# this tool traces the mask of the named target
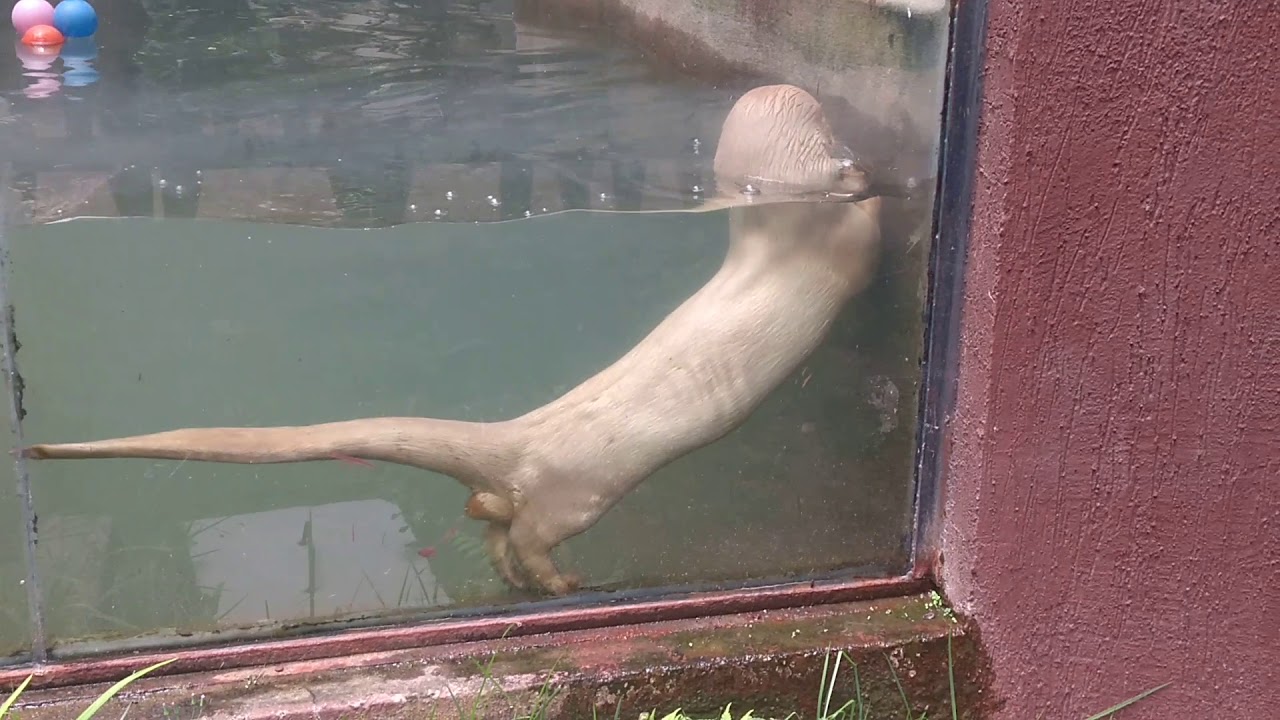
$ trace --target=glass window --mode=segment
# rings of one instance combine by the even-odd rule
[[[6,474],[4,484],[0,486],[0,526],[7,529],[0,537],[0,658],[22,656],[30,647],[31,628],[27,592],[27,564],[24,552],[24,533],[17,484],[12,481],[12,475]],[[4,433],[0,441],[0,451],[7,453],[12,447],[9,418],[5,412],[0,418],[0,428]]]
[[[41,548],[37,561],[49,642],[68,655],[121,642],[168,645],[200,631],[278,632],[282,627],[440,617],[568,595],[559,605],[816,577],[897,578],[910,570],[919,393],[948,24],[942,3],[847,3],[833,16],[819,3],[682,9],[698,43],[630,33],[625,43],[551,2],[450,2],[352,8],[346,3],[229,2],[179,8],[125,0],[93,38],[73,38],[57,51],[21,47],[0,66],[0,138],[9,152],[8,247],[26,440],[38,447],[29,463]],[[0,652],[18,652],[28,641],[20,536],[0,538]],[[104,445],[97,441],[192,428],[204,430]],[[14,514],[13,481],[0,494],[0,513]]]

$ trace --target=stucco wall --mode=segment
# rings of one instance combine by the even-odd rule
[[[950,598],[979,621],[1006,705],[1000,717],[1080,718],[1165,680],[1174,685],[1124,714],[1124,718],[1280,717],[1280,603],[1275,585],[1280,567],[1280,162],[1280,6],[1273,3],[991,0],[972,242],[968,273],[958,400],[951,427],[943,575]]]

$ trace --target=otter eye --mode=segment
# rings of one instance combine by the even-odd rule
[[[848,181],[852,179],[856,179],[860,180],[865,179],[865,169],[854,160],[845,158],[839,160],[837,173],[839,181]]]
[[[838,176],[842,180],[847,180],[851,178],[860,178],[864,173],[863,169],[857,165],[854,161],[846,159],[842,159],[839,164]]]

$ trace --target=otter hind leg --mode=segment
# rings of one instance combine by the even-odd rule
[[[512,587],[518,590],[528,590],[528,581],[514,561],[510,546],[507,526],[491,523],[485,528],[485,547],[492,567],[499,576]]]
[[[497,574],[515,589],[527,589],[528,583],[518,568],[510,551],[508,532],[508,527],[514,515],[514,507],[511,501],[497,494],[486,492],[474,492],[469,498],[465,507],[465,516],[488,523],[484,535],[484,544],[490,563]]]

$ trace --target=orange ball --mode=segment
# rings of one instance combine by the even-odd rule
[[[54,27],[49,25],[37,25],[28,29],[24,34],[21,40],[23,44],[35,47],[45,47],[59,45],[63,44],[65,39],[62,33]]]

